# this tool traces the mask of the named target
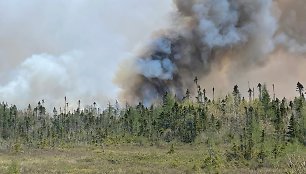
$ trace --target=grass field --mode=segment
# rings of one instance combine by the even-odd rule
[[[306,170],[290,168],[287,165],[291,158],[292,162],[303,167],[304,160],[306,156],[306,149],[301,149],[296,155],[286,156],[278,160],[267,166],[255,169],[251,164],[245,165],[241,165],[235,162],[231,163],[225,162],[222,158],[222,152],[219,160],[215,166],[207,162],[208,150],[200,145],[177,145],[171,150],[171,144],[165,144],[161,145],[156,145],[152,146],[148,145],[111,145],[103,147],[88,146],[47,149],[26,150],[16,153],[17,152],[2,151],[0,154],[0,173],[14,173],[37,174],[49,173],[54,174],[74,174],[115,173],[113,174],[122,173],[181,173],[287,173],[305,172]]]

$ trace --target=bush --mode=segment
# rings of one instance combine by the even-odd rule
[[[215,156],[210,156],[206,158],[205,158],[203,162],[203,165],[201,167],[202,169],[215,170],[219,168],[220,168],[221,164],[221,162],[219,158]]]
[[[173,154],[174,152],[174,145],[172,144],[169,151],[166,153],[170,154]]]
[[[19,164],[15,161],[12,161],[12,162],[8,168],[8,174],[20,174],[20,168]]]

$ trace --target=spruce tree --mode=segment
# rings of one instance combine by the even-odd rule
[[[294,140],[297,136],[297,125],[295,116],[292,114],[290,118],[289,124],[288,126],[288,130],[287,134],[290,142],[294,142]]]

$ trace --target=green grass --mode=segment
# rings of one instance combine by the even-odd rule
[[[128,145],[110,145],[103,148],[99,147],[89,146],[66,148],[40,149],[24,150],[18,153],[6,152],[0,152],[0,174],[10,173],[41,174],[45,173],[56,174],[76,174],[112,173],[137,173],[192,173],[283,173],[292,171],[287,166],[287,156],[274,161],[274,164],[266,167],[251,170],[252,166],[240,166],[233,163],[226,162],[222,156],[222,152],[217,152],[220,157],[217,167],[206,167],[211,164],[207,160],[209,156],[208,151],[204,146],[198,145],[175,145],[169,154],[172,144],[163,144],[165,145],[154,146],[144,145],[146,146]],[[298,160],[304,160],[306,156],[305,147],[300,150]]]

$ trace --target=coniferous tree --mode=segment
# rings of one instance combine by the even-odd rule
[[[288,130],[287,134],[290,142],[294,142],[294,140],[297,136],[297,126],[296,119],[292,113],[289,123]]]
[[[265,152],[265,130],[262,130],[261,136],[260,139],[261,137],[260,144],[260,151],[258,155],[259,163],[262,163],[260,164],[264,163],[266,156],[267,156]]]

